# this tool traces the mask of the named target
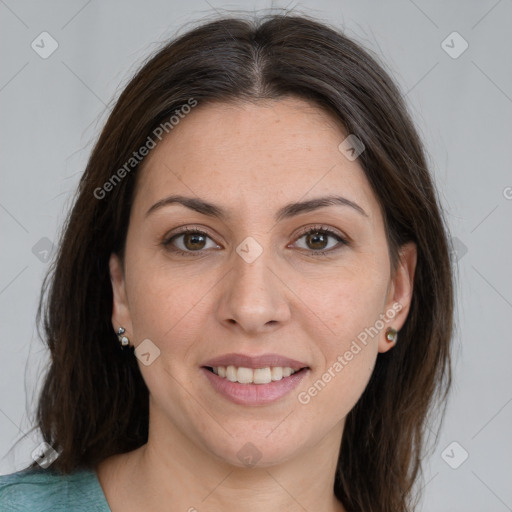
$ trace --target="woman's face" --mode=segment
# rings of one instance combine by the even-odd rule
[[[385,340],[386,327],[401,328],[408,312],[415,261],[414,245],[405,246],[398,271],[392,275],[382,212],[359,163],[337,147],[347,136],[326,112],[297,98],[248,104],[198,104],[148,156],[139,176],[127,234],[124,268],[113,254],[110,267],[114,292],[113,326],[124,326],[132,344],[137,347],[138,365],[150,392],[150,428],[212,456],[242,467],[249,460],[264,465],[278,463],[305,453],[324,440],[340,439],[345,416],[354,406],[368,383],[378,354],[394,346]],[[168,199],[173,195],[188,199],[190,206]],[[320,204],[319,198],[343,198]],[[288,377],[286,367],[301,371]]]

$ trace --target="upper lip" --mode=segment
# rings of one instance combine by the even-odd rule
[[[268,367],[289,367],[296,371],[309,366],[307,364],[278,354],[264,354],[256,356],[251,356],[243,354],[232,353],[230,354],[226,354],[207,361],[202,365],[205,367],[233,366],[250,368],[254,369]]]

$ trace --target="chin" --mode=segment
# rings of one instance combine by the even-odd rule
[[[262,436],[254,435],[246,435],[238,439],[230,438],[226,445],[211,447],[211,451],[215,457],[232,466],[243,468],[252,468],[256,467],[261,468],[271,467],[285,463],[297,457],[301,447],[299,439],[293,442],[292,437],[288,437],[285,445],[280,439],[269,440],[268,432]]]

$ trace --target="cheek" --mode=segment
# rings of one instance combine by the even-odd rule
[[[318,300],[312,309],[323,307],[321,321],[315,319],[314,315],[309,316],[312,320],[303,328],[308,330],[309,338],[315,341],[318,355],[317,364],[311,376],[299,389],[297,399],[303,409],[303,421],[315,423],[317,415],[322,415],[326,423],[332,426],[346,416],[355,405],[366,388],[374,368],[378,352],[378,343],[379,333],[371,330],[378,319],[381,311],[383,294],[381,287],[372,286],[358,279],[353,282],[343,281],[337,288],[334,282],[322,295],[322,300]]]
[[[317,336],[326,343],[325,347],[332,356],[332,352],[341,350],[367,328],[373,326],[378,319],[386,300],[388,282],[386,269],[385,265],[368,264],[367,265],[355,266],[341,268],[322,279],[304,279],[297,285],[300,291],[300,299],[303,304],[302,308],[305,314],[309,310],[312,314],[307,315],[309,325],[317,328]]]
[[[173,336],[182,324],[192,321],[201,309],[201,298],[208,283],[202,278],[200,284],[191,276],[186,275],[178,270],[163,267],[150,258],[142,259],[133,258],[131,261],[127,260],[126,273],[130,312],[134,334],[136,341],[149,338],[159,345],[163,346],[163,340]],[[142,265],[140,261],[146,261]]]
[[[298,390],[297,398],[301,408],[303,421],[315,425],[318,417],[322,417],[325,424],[323,429],[328,430],[344,418],[353,408],[363,393],[370,379],[376,360],[377,352],[372,345],[365,346],[356,342],[345,351],[339,351],[335,359],[325,368],[316,374],[313,379]]]
[[[365,389],[374,367],[378,353],[378,339],[381,334],[379,318],[385,301],[388,282],[385,265],[368,265],[356,270],[342,269],[326,281],[310,281],[308,286],[303,282],[301,297],[308,310],[314,313],[304,315],[302,327],[315,342],[320,356],[312,379],[300,389],[299,402],[305,405],[314,402],[318,410],[331,410],[333,415],[333,420],[342,418],[351,410]]]

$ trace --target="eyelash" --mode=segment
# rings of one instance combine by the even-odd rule
[[[184,251],[178,248],[172,246],[173,240],[180,236],[187,234],[196,234],[210,238],[212,238],[208,233],[200,229],[194,228],[191,229],[187,227],[167,238],[161,244],[167,249],[177,254],[189,257],[193,257],[201,255],[204,250],[192,251]],[[349,245],[348,241],[330,228],[323,226],[314,226],[301,231],[296,240],[313,233],[329,235],[337,239],[341,246]],[[316,257],[325,256],[342,248],[340,247],[323,250],[310,250],[311,254]]]

